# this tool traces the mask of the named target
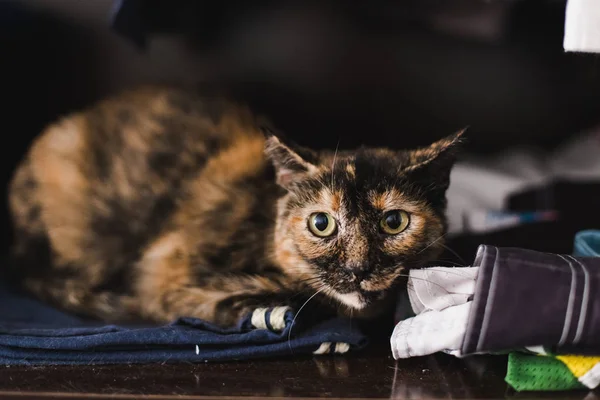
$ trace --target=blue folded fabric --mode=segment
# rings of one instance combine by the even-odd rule
[[[281,333],[263,329],[253,329],[248,317],[234,329],[222,329],[204,321],[188,318],[184,318],[165,326],[124,326],[106,325],[67,314],[33,299],[17,294],[0,283],[0,365],[95,364],[148,363],[153,362],[207,362],[240,360],[313,353],[319,349],[319,353],[333,352],[339,343],[347,343],[351,351],[366,346],[366,338],[351,320],[338,318],[312,326],[302,326],[300,318],[294,323],[292,333],[288,339],[294,316],[289,312],[285,315],[286,327]]]

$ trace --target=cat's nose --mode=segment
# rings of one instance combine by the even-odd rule
[[[370,270],[367,266],[361,266],[356,266],[349,268],[351,273],[352,281],[358,283],[362,281],[367,278],[371,271]]]

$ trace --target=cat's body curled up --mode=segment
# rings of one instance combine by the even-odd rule
[[[111,321],[139,317],[163,323],[183,316],[199,318],[229,327],[257,307],[290,306],[296,310],[309,298],[322,309],[357,316],[374,316],[403,273],[438,256],[445,231],[445,194],[460,134],[445,138],[427,148],[400,151],[362,148],[353,151],[317,152],[297,147],[274,135],[266,134],[256,118],[244,108],[218,99],[204,97],[178,89],[149,87],[128,91],[54,123],[37,138],[16,171],[10,186],[10,207],[15,230],[12,265],[26,289],[38,297],[70,311]]]

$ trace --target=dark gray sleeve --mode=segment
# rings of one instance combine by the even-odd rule
[[[582,348],[587,353],[600,353],[600,258],[584,258],[513,248],[499,248],[482,244],[478,250],[473,266],[480,268],[466,333],[462,348],[462,354],[486,353],[538,345],[567,349]]]

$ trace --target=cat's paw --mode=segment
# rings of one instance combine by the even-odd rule
[[[271,308],[257,308],[252,312],[251,321],[252,326],[256,329],[267,329],[276,332],[280,332],[284,330],[286,326],[286,313],[293,311],[291,307],[285,306],[278,306]]]
[[[346,353],[350,350],[350,346],[348,343],[338,342],[340,343],[323,342],[317,350],[313,351],[313,355],[320,355],[333,353],[342,354]]]

